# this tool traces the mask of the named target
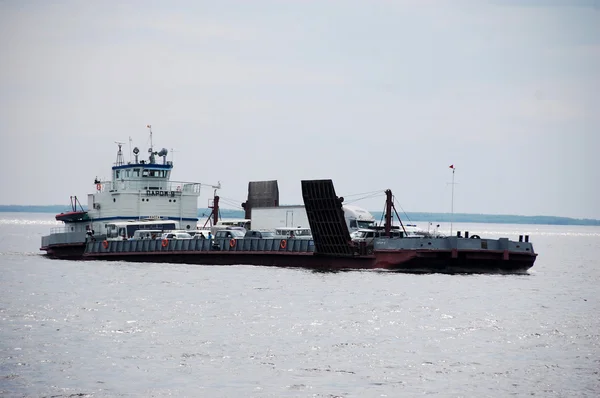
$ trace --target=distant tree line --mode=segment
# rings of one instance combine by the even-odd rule
[[[580,219],[564,217],[546,216],[497,215],[485,214],[472,214],[458,213],[453,215],[453,221],[459,223],[488,223],[511,224],[536,224],[559,225],[577,225],[600,226],[600,220],[590,219]],[[58,205],[48,205],[44,206],[28,205],[0,205],[0,212],[58,213],[70,211],[69,207]],[[404,221],[411,222],[450,222],[452,216],[448,213],[407,212],[400,215]],[[244,218],[245,215],[243,210],[226,209],[220,209],[220,216],[224,218]],[[198,216],[201,220],[207,218],[211,212],[211,209],[201,207],[198,211]],[[372,212],[373,216],[378,220],[382,220],[382,212]]]
[[[453,222],[462,223],[487,223],[510,224],[536,224],[559,225],[579,225],[600,226],[600,220],[588,219],[580,219],[564,217],[548,216],[533,216],[511,215],[473,214],[455,213],[452,218]],[[413,212],[408,212],[399,215],[404,221],[427,222],[440,222],[449,223],[451,220],[451,213],[435,213]],[[372,213],[378,221],[382,216],[382,212]]]

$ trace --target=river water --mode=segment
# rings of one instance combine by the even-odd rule
[[[455,224],[454,229],[491,237],[517,238],[518,234],[529,234],[539,257],[528,275],[414,275],[380,271],[323,273],[306,270],[245,266],[209,266],[51,260],[39,254],[40,238],[56,225],[50,214],[0,213],[0,397],[164,397],[389,397],[427,395],[446,397],[504,397],[508,396],[579,397],[600,396],[600,227],[477,224]]]

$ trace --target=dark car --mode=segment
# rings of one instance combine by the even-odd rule
[[[245,235],[244,239],[253,239],[251,238],[258,239],[273,239],[274,237],[274,232],[268,231],[267,231],[248,230]]]

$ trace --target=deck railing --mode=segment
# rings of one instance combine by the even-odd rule
[[[73,227],[55,227],[50,229],[50,234],[69,233],[74,232],[71,228]]]
[[[117,241],[88,241],[86,248],[86,255],[117,253],[135,253],[139,254],[161,252],[241,252],[267,252],[290,253],[314,253],[314,244],[312,240],[278,239],[217,239],[213,240],[205,239],[184,239],[182,240],[139,240]]]
[[[129,191],[161,191],[176,194],[186,193],[187,194],[199,194],[202,184],[193,182],[175,181],[157,181],[150,178],[146,178],[148,179],[124,180],[114,182],[112,181],[103,181],[96,184],[96,192]]]

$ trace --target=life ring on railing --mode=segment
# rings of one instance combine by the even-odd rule
[[[102,245],[104,249],[108,249],[109,245],[109,242],[106,240],[105,239],[102,243]]]
[[[281,240],[280,244],[280,248],[283,249],[285,249],[287,246],[287,240]]]
[[[95,185],[97,186],[96,187],[98,191],[101,191],[102,187],[100,183],[99,183]]]
[[[161,245],[164,248],[168,246],[169,242],[167,239],[163,239]]]
[[[236,239],[231,239],[229,243],[230,248],[234,248],[236,245]]]
[[[473,235],[469,238],[474,239],[481,239],[479,235]]]
[[[179,192],[181,191],[181,186],[177,186],[176,190]]]

